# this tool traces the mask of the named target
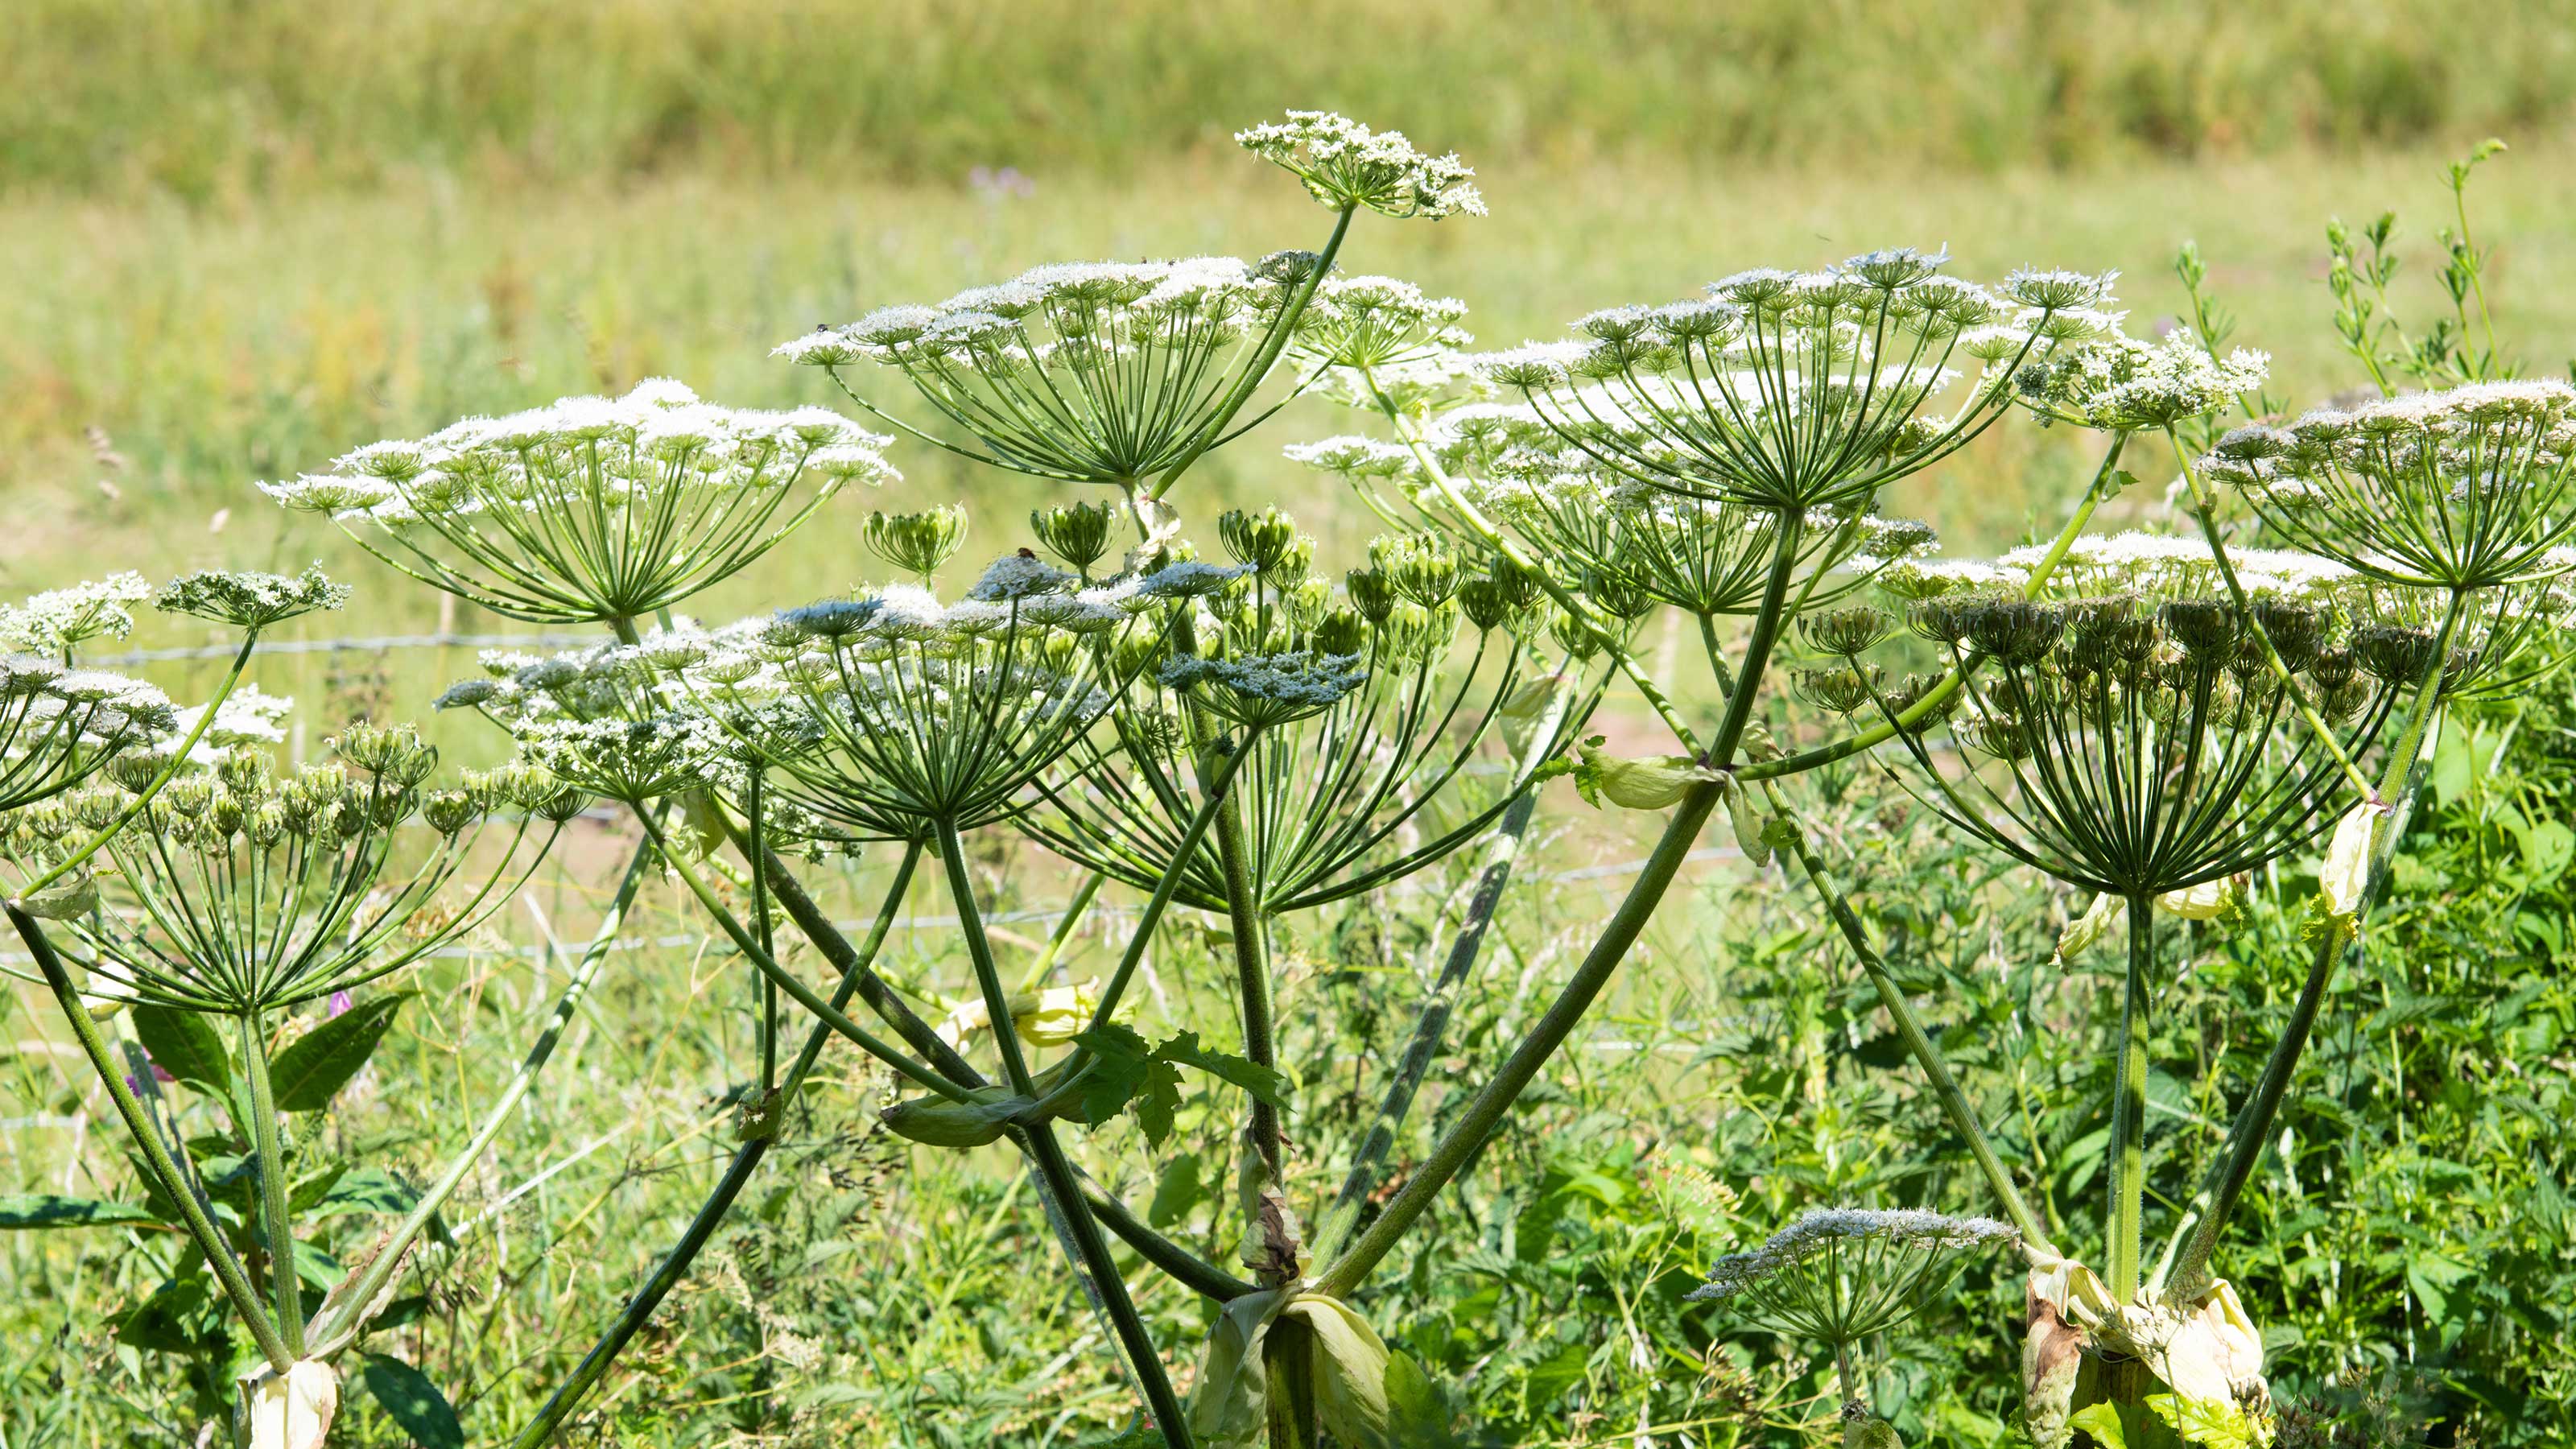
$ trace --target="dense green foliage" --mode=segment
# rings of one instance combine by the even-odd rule
[[[1435,1223],[1362,1300],[1490,1444],[1605,1443],[1645,1426],[1667,1443],[1791,1445],[1825,1426],[1828,1362],[1681,1299],[1708,1261],[1812,1203],[1985,1205],[1868,989],[1826,928],[1791,924],[1802,886],[1725,858],[1655,932],[1617,1001],[1512,1120]],[[2548,1446],[2576,1432],[2576,1385],[2563,1344],[2575,1284],[2565,1182],[2576,999],[2563,974],[2571,905],[2569,702],[2557,691],[2452,730],[2433,775],[2439,804],[2400,858],[2402,907],[2374,925],[2364,966],[2340,982],[2246,1219],[2220,1263],[2268,1331],[2276,1391],[2289,1405],[2396,1395],[2418,1443]],[[909,1149],[873,1121],[882,1083],[836,1052],[784,1147],[589,1421],[619,1444],[709,1444],[732,1432],[792,1443],[1068,1445],[1123,1419],[1125,1399],[1081,1298],[1025,1264],[1053,1250],[1007,1161]],[[515,1423],[673,1232],[721,1160],[738,1020],[673,1010],[726,964],[693,920],[646,922],[576,1051],[456,1222],[456,1241],[366,1345],[426,1370],[457,1404],[470,1439]],[[2115,953],[2050,965],[2050,945],[2069,908],[1907,810],[1862,809],[1859,792],[1818,819],[1860,861],[1855,896],[1908,986],[1919,989],[1982,1114],[2049,1207],[2081,1221],[2103,1172]],[[154,1425],[209,1411],[230,1355],[205,1286],[171,1233],[103,1225],[79,1235],[8,1233],[6,1443],[160,1443]],[[404,1173],[333,1172],[345,1152],[431,1163],[453,1129],[429,1104],[456,1079],[455,1046],[518,1037],[543,999],[528,962],[486,957],[423,978],[433,1009],[401,1014],[367,1084],[310,1132],[317,1276],[334,1275],[409,1196]],[[2237,930],[2199,927],[2156,1050],[2158,1110],[2201,1131],[2164,1137],[2150,1201],[2183,1197],[2294,992],[2300,961],[2270,895],[2296,903],[2310,887],[2292,862]],[[1464,864],[1451,881],[1353,905],[1323,938],[1296,943],[1289,990],[1319,1009],[1291,1022],[1290,1056],[1304,1085],[1291,1135],[1325,1163],[1375,1104],[1345,1086],[1390,997],[1409,997],[1463,899]],[[1870,1354],[1877,1398],[1914,1443],[2009,1444],[2017,1275],[1973,1269],[1946,1303]],[[1496,928],[1509,947],[1462,1008],[1451,1046],[1462,1067],[1506,1048],[1617,877],[1525,878]],[[1174,1170],[1118,1184],[1190,1244],[1222,1259],[1230,1106],[1210,1090],[1187,1101]],[[60,1068],[23,1050],[8,1065],[8,1190],[60,1190],[62,1134],[31,1117],[76,1106]],[[1223,1000],[1187,989],[1216,940],[1193,930],[1161,970],[1169,1025],[1222,1020]],[[1592,815],[1561,785],[1543,809],[1559,853],[1584,850]],[[1195,1336],[1200,1310],[1186,1294],[1157,1293],[1145,1307],[1177,1342]],[[908,970],[930,973],[954,939],[933,925],[913,935]],[[225,1165],[221,1109],[193,1098],[209,1166]],[[362,1445],[408,1442],[371,1406],[348,1419]],[[131,1200],[131,1179],[106,1163],[78,1192]],[[580,902],[560,881],[542,908],[567,939]],[[1084,932],[1081,961],[1120,940],[1114,915]],[[1397,1150],[1418,1153],[1444,1120],[1435,1107]],[[1103,1136],[1114,1158],[1142,1147],[1125,1127]],[[11,1037],[43,1030],[14,1007]],[[998,857],[991,880],[1027,880]]]

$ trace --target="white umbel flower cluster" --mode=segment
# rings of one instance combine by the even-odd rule
[[[2025,404],[2044,421],[2067,421],[2102,430],[2135,431],[2158,429],[2219,412],[2260,391],[2268,375],[2268,355],[2240,348],[2221,358],[2187,333],[2177,331],[2156,344],[2118,333],[2060,347],[2021,368],[2013,380]]]
[[[2071,540],[2048,580],[2051,596],[2072,597],[2128,592],[2160,598],[2218,598],[2228,593],[2207,539],[2132,530],[2113,535],[2086,534]],[[2294,550],[2227,548],[2228,564],[2249,596],[2324,604],[2355,577],[2354,570],[2334,560]],[[2025,580],[2050,555],[2051,545],[2029,545],[2004,552],[1993,561],[1998,569]]]
[[[2316,409],[2280,427],[2243,427],[2224,436],[2200,465],[2209,476],[2237,488],[2268,524],[2301,546],[2388,582],[2449,590],[2486,589],[2550,578],[2561,572],[2560,549],[2576,532],[2576,387],[2554,380],[2479,383],[2387,399],[2354,409]]]
[[[1472,336],[1458,325],[1468,310],[1457,298],[1430,298],[1414,283],[1383,276],[1332,277],[1322,280],[1299,322],[1299,348],[1324,366],[1376,370],[1423,360],[1472,342]]]
[[[706,404],[681,384],[657,378],[619,398],[577,397],[506,416],[468,418],[421,439],[374,443],[337,459],[331,472],[260,486],[285,507],[330,515],[378,557],[445,590],[514,618],[560,624],[647,616],[748,565],[847,483],[882,484],[899,476],[882,455],[891,438],[867,432],[829,409],[737,410]]]
[[[1165,687],[1191,694],[1217,713],[1247,727],[1270,727],[1322,712],[1361,687],[1369,677],[1358,654],[1320,655],[1304,652],[1227,658],[1176,657],[1165,662],[1158,677]]]
[[[352,592],[348,586],[332,582],[316,565],[293,577],[257,571],[204,570],[180,577],[159,589],[153,605],[164,612],[186,614],[243,629],[263,629],[310,612],[336,610],[345,606]]]
[[[1956,1217],[1920,1210],[1887,1211],[1832,1209],[1808,1212],[1754,1250],[1721,1258],[1691,1299],[1742,1300],[1773,1321],[1836,1344],[1846,1344],[1904,1321],[1950,1279],[1971,1252],[2014,1243],[2019,1236],[2009,1225],[1984,1217]]]
[[[2098,334],[2105,325],[2072,313],[2107,295],[2107,278],[2015,278],[2002,294],[1941,274],[1942,254],[1895,249],[1864,254],[1821,272],[1751,269],[1712,283],[1703,298],[1668,305],[1612,307],[1577,320],[1573,339],[1490,355],[1481,365],[1499,391],[1519,394],[1541,426],[1630,478],[1675,494],[1782,510],[1865,505],[1885,483],[1939,460],[1996,418],[2009,400],[2004,380],[2056,347]],[[1962,373],[1953,360],[1983,361],[1989,369],[1960,412],[1945,419],[1926,410]],[[1510,430],[1516,419],[1480,418]]]
[[[37,593],[16,606],[0,606],[0,644],[34,653],[60,656],[96,638],[124,639],[130,635],[134,621],[128,606],[152,598],[153,589],[138,573],[124,572],[102,579]]]
[[[1263,123],[1235,133],[1238,145],[1294,174],[1316,200],[1339,211],[1364,207],[1395,219],[1422,218],[1436,220],[1457,215],[1485,216],[1486,208],[1469,169],[1453,152],[1435,157],[1419,151],[1399,132],[1378,132],[1344,116],[1324,111],[1290,110],[1284,122]]]

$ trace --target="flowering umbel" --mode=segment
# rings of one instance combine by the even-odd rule
[[[876,485],[897,477],[881,453],[888,440],[820,407],[778,412],[728,409],[705,403],[677,382],[657,378],[618,398],[580,397],[496,418],[469,418],[422,439],[378,442],[337,459],[333,471],[261,487],[285,507],[327,515],[378,558],[427,583],[512,618],[542,622],[597,622],[649,616],[748,566],[851,481]]]

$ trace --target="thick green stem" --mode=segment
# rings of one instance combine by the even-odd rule
[[[1371,1226],[1318,1280],[1318,1291],[1345,1297],[1384,1258],[1456,1173],[1463,1168],[1583,1017],[1643,931],[1720,800],[1720,785],[1710,782],[1693,785],[1681,799],[1648,862],[1588,953],[1551,1005]]]
[[[81,1047],[101,1081],[134,1143],[161,1189],[180,1211],[187,1232],[213,1271],[235,1313],[247,1327],[272,1371],[283,1375],[296,1360],[283,1335],[185,1174],[175,1161],[115,1063],[57,953],[38,922],[13,897],[2,906],[29,949]]]
[[[286,1168],[264,1032],[257,1010],[244,1013],[238,1020],[256,1156],[256,1168],[272,1293],[288,1351],[299,1360],[305,1354],[305,1318],[296,1268]]]
[[[2106,1239],[2108,1246],[2107,1286],[2115,1302],[2129,1303],[2140,1285],[2144,1183],[2144,1151],[2149,1045],[2154,896],[2139,893],[2128,900],[2128,958],[2124,985],[2120,1050],[2115,1075]]]
[[[2308,974],[2254,1090],[2231,1125],[2222,1153],[2168,1245],[2156,1276],[2156,1286],[2174,1301],[2187,1301],[2205,1291],[2213,1280],[2210,1268],[2220,1236],[2270,1143],[2272,1126],[2340,962],[2362,950],[2356,933],[2323,923],[2316,930]],[[2411,820],[2439,733],[2438,699],[2432,709],[2415,709],[2382,777],[2382,796],[2394,803],[2375,843],[2355,921],[2365,916],[2383,888],[2396,847]],[[2432,670],[2441,670],[2451,625],[2446,624]]]
[[[1076,1172],[1047,1121],[1020,1130],[1026,1150],[1057,1207],[1065,1229],[1131,1364],[1149,1409],[1171,1449],[1195,1449],[1185,1414],[1153,1341],[1133,1301]]]
[[[1077,1175],[1048,1122],[1042,1118],[1016,1132],[1037,1171],[1133,1369],[1151,1411],[1176,1449],[1186,1449],[1190,1441],[1177,1399],[1156,1348],[1130,1296]],[[952,819],[934,821],[937,842],[972,967],[992,1021],[992,1031],[1012,1092],[1026,1096],[1036,1096],[976,900],[961,838]]]
[[[1185,826],[1172,857],[1137,919],[1127,949],[1103,990],[1089,1026],[1096,1029],[1110,1022],[1134,974],[1140,967],[1157,926],[1186,875],[1185,865],[1219,815],[1231,808],[1227,793],[1234,775],[1249,756],[1260,731],[1248,730],[1231,751],[1222,752],[1214,770],[1201,777],[1201,802]]]
[[[876,973],[775,852],[764,847],[757,853],[771,894],[837,973],[857,973],[857,997],[942,1074],[970,1088],[985,1084],[982,1075],[969,1064]],[[753,858],[751,842],[738,824],[726,818],[727,835],[748,860]],[[925,845],[921,841],[907,842],[906,880]]]
[[[987,1009],[992,1033],[1005,1069],[1005,1079],[1015,1094],[1034,1096],[1033,1084],[991,946],[977,906],[962,839],[953,820],[943,818],[935,822],[936,839],[951,896],[960,919],[960,933],[966,945],[970,964]]]
[[[610,1327],[513,1442],[515,1449],[532,1449],[549,1441],[565,1418],[575,1411],[682,1278],[749,1182],[781,1128],[784,1115],[832,1035],[831,1027],[819,1022],[808,1031],[804,1045],[787,1069],[775,1101],[760,1104],[765,1129],[740,1145],[728,1167],[680,1237]],[[843,1009],[857,989],[860,975],[879,952],[901,907],[922,848],[910,843],[869,934],[856,950],[854,967],[844,969],[831,999]]]
[[[1770,575],[1739,664],[1727,686],[1726,709],[1706,757],[1709,764],[1721,768],[1730,764],[1759,698],[1769,656],[1786,621],[1788,588],[1793,580],[1803,519],[1790,513],[1777,518],[1778,537]]]
[[[1763,782],[1767,800],[1817,894],[1861,964],[1909,1050],[1923,1070],[1947,1119],[1968,1144],[1973,1158],[2010,1219],[2029,1246],[2051,1254],[2055,1252],[2040,1221],[2016,1187],[2010,1173],[1993,1148],[1962,1088],[1870,940],[1864,927],[1817,852],[1802,822],[1790,811],[1776,786]]]
[[[1711,781],[1692,785],[1683,796],[1647,864],[1585,958],[1534,1027],[1368,1230],[1319,1279],[1322,1291],[1345,1296],[1388,1253],[1451,1178],[1466,1165],[1542,1067],[1570,1035],[1633,946],[1721,798],[1721,784]],[[1770,652],[1777,639],[1795,566],[1799,519],[1784,516],[1780,524],[1770,575],[1718,732],[1704,759],[1713,767],[1725,769],[1751,720]]]
[[[674,873],[709,912],[736,947],[761,972],[777,983],[790,997],[880,1061],[908,1079],[952,1101],[969,1101],[967,1089],[903,1055],[777,963],[716,897],[700,875],[683,856],[673,850],[656,822],[648,820],[648,830]]]
[[[1083,1189],[1084,1200],[1101,1222],[1129,1244],[1143,1258],[1177,1282],[1220,1304],[1258,1290],[1260,1286],[1239,1278],[1174,1243],[1133,1214],[1131,1210],[1086,1176]]]
[[[1369,1129],[1356,1153],[1335,1199],[1322,1218],[1311,1249],[1315,1259],[1330,1260],[1354,1227],[1365,1201],[1378,1185],[1380,1170],[1440,1045],[1464,983],[1480,953],[1489,927],[1511,875],[1518,849],[1536,808],[1536,792],[1530,790],[1509,804],[1488,847],[1481,872],[1461,926]],[[1553,735],[1551,726],[1541,729],[1542,739]]]
[[[1243,842],[1240,814],[1229,799],[1218,808],[1215,825],[1220,864],[1225,880],[1245,1056],[1257,1066],[1276,1069],[1276,1057],[1271,986],[1268,973],[1266,945],[1267,919],[1258,900]],[[1272,1186],[1282,1185],[1284,1175],[1283,1132],[1276,1107],[1256,1097],[1251,1103],[1251,1141]]]

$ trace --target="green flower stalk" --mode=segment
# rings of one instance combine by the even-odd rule
[[[1205,910],[1242,905],[1251,918],[1311,908],[1390,883],[1431,865],[1481,835],[1581,723],[1585,709],[1557,719],[1552,747],[1461,806],[1470,767],[1520,713],[1533,713],[1559,683],[1524,636],[1536,634],[1535,590],[1512,578],[1463,578],[1447,544],[1428,535],[1384,536],[1371,549],[1377,564],[1347,576],[1347,604],[1333,604],[1306,570],[1311,544],[1277,513],[1220,520],[1239,563],[1223,585],[1201,596],[1186,653],[1168,653],[1129,687],[1127,706],[1110,717],[1114,735],[1088,738],[1039,784],[1048,808],[1023,815],[1021,826],[1054,850],[1140,889],[1152,889],[1172,860],[1184,862],[1177,900]],[[1175,844],[1203,796],[1195,779],[1212,735],[1228,726],[1260,726],[1236,786],[1246,902],[1234,901],[1218,843],[1185,854]],[[1438,818],[1425,839],[1401,849],[1388,844],[1411,823]],[[1255,532],[1266,523],[1286,530],[1275,552]]]
[[[350,727],[333,742],[339,761],[272,780],[266,755],[246,750],[225,757],[216,770],[174,781],[142,809],[142,828],[119,833],[107,846],[117,888],[104,893],[106,911],[72,921],[98,991],[150,1005],[253,1020],[383,978],[456,940],[505,901],[585,797],[542,775],[513,771],[468,777],[464,789],[429,789],[437,755],[406,728]],[[126,813],[137,797],[108,786],[76,796],[70,814],[98,826]],[[51,863],[37,832],[15,827],[6,833],[23,866],[35,871]]]

